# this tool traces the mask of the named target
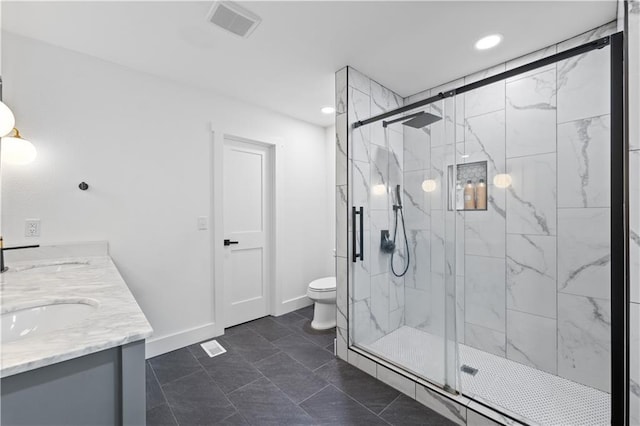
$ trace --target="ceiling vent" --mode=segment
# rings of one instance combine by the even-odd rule
[[[238,36],[246,38],[254,31],[261,21],[260,17],[242,7],[236,3],[229,1],[219,1],[214,3],[208,15],[208,20],[215,25]]]

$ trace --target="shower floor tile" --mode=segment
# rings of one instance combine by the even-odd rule
[[[544,425],[604,425],[610,423],[610,394],[571,381],[464,345],[459,345],[460,365],[466,365],[479,370],[475,375],[460,373],[460,385],[462,393],[486,404],[526,419],[528,423]],[[441,383],[444,379],[444,342],[442,338],[407,326],[403,326],[369,345],[363,345],[366,349],[429,379]],[[436,354],[426,360],[425,353]]]

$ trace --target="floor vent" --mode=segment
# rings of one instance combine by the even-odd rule
[[[208,15],[208,20],[215,25],[240,37],[247,38],[255,29],[261,21],[260,17],[234,2],[226,1],[216,1],[213,5]]]
[[[210,356],[208,357],[212,357],[226,353],[226,351],[216,340],[211,340],[201,344],[202,349]]]
[[[465,364],[461,366],[460,370],[464,373],[474,376],[477,374],[478,370]]]

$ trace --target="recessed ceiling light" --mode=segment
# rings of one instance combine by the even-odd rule
[[[332,114],[335,112],[335,108],[330,106],[326,106],[320,109],[323,114]]]
[[[475,44],[475,48],[479,50],[484,50],[492,48],[496,46],[501,42],[503,38],[501,34],[493,34],[482,38],[478,40]]]

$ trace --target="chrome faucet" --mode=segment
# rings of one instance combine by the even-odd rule
[[[3,239],[4,238],[0,237],[0,273],[6,272],[8,269],[8,267],[5,267],[4,258],[4,251],[7,250],[25,249],[28,248],[36,248],[40,246],[38,245],[33,245],[19,246],[3,248]]]

